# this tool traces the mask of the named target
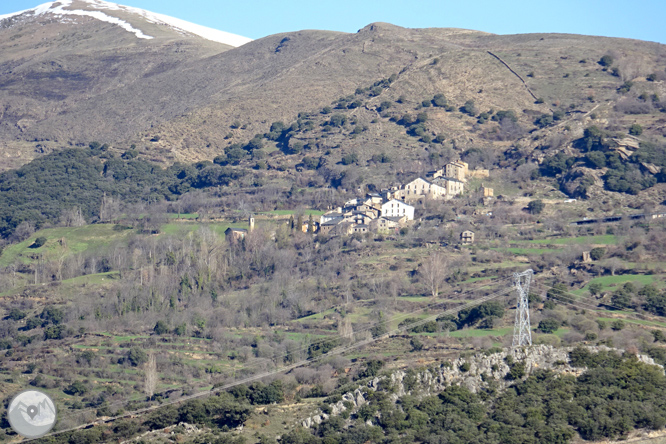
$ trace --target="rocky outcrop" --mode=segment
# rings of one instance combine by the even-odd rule
[[[388,375],[372,379],[364,386],[360,386],[353,392],[345,393],[339,401],[330,405],[330,414],[321,412],[304,420],[302,424],[307,428],[320,423],[331,415],[335,416],[349,409],[353,413],[364,404],[368,402],[366,398],[368,391],[382,390],[383,384],[392,388],[390,397],[395,401],[405,395],[429,396],[440,392],[452,385],[463,385],[475,393],[488,386],[491,380],[501,391],[515,382],[507,378],[512,369],[508,362],[518,363],[524,367],[524,375],[527,376],[537,369],[548,369],[563,374],[571,374],[577,376],[584,372],[587,368],[578,368],[570,366],[569,355],[573,348],[556,348],[546,344],[523,348],[507,349],[491,354],[480,354],[459,359],[413,373],[397,370]],[[657,365],[650,356],[638,355],[639,361],[652,365]],[[604,346],[586,347],[592,352],[615,350]]]

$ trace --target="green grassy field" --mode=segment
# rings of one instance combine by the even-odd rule
[[[516,255],[529,255],[550,253],[558,251],[557,249],[545,248],[529,248],[511,247],[509,248],[492,248],[498,251],[509,252]]]
[[[201,227],[207,227],[220,236],[224,237],[224,232],[229,228],[241,228],[248,229],[248,224],[244,222],[234,223],[226,223],[222,222],[206,223],[172,222],[163,225],[161,228],[164,234],[175,235],[184,235],[197,230]]]
[[[627,282],[637,283],[643,286],[648,284],[655,283],[655,275],[618,275],[616,276],[604,276],[590,280],[585,286],[580,289],[570,292],[577,295],[581,295],[589,292],[588,288],[591,283],[598,283],[602,285],[602,292]]]
[[[461,338],[474,337],[497,336],[503,336],[508,335],[513,333],[513,327],[502,327],[504,328],[492,329],[466,329],[454,331],[449,333],[450,337]],[[440,335],[443,333],[439,333],[436,335]]]
[[[173,219],[189,219],[193,220],[198,218],[199,217],[198,213],[180,213],[178,214],[172,213],[168,215],[168,218]]]
[[[471,283],[486,280],[496,279],[499,276],[485,276],[483,277],[471,278],[461,282],[462,283]]]
[[[311,215],[316,216],[320,216],[325,213],[325,211],[309,209],[305,210],[299,210],[301,211],[293,210],[273,210],[273,211],[257,213],[258,214],[275,215],[279,215],[283,216],[288,215],[295,215],[299,212],[307,216]]]
[[[473,273],[488,270],[493,270],[505,268],[522,267],[526,265],[526,262],[512,261],[503,261],[505,262],[488,264],[476,265],[471,266],[467,269],[469,273]]]
[[[625,318],[618,318],[600,317],[597,319],[609,322],[609,323],[614,321],[621,320],[626,323],[646,326],[650,326],[666,328],[666,322],[662,322],[645,320]],[[609,313],[606,311],[602,311],[604,312],[598,311],[601,313]]]
[[[528,242],[536,244],[559,245],[584,244],[603,245],[616,245],[618,241],[617,235],[595,235],[593,236],[581,236],[570,238],[545,239],[533,240]]]
[[[5,249],[0,257],[0,267],[6,267],[18,261],[27,264],[35,261],[37,256],[41,255],[47,259],[55,259],[62,255],[67,256],[78,253],[98,249],[117,241],[121,241],[129,237],[135,231],[131,230],[114,230],[115,224],[95,224],[78,227],[64,227],[44,229],[38,231],[24,241],[10,246]],[[29,248],[39,236],[47,239],[46,243],[40,248]]]

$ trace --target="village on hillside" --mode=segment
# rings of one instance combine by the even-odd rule
[[[338,235],[344,236],[359,233],[375,232],[387,234],[399,230],[415,218],[415,205],[423,203],[425,199],[447,200],[464,193],[469,176],[488,177],[488,170],[470,171],[467,163],[457,159],[448,163],[438,170],[428,172],[425,178],[419,177],[401,186],[395,186],[389,189],[383,189],[378,193],[367,193],[365,197],[351,199],[343,205],[321,215],[319,221],[312,219],[302,221],[299,217],[299,222],[291,228],[301,229],[304,233]],[[248,230],[240,228],[229,228],[225,233],[228,240],[239,240],[244,238]],[[469,230],[460,235],[462,243],[469,244],[473,242],[474,234]],[[484,198],[493,197],[494,189],[482,185],[479,191]],[[249,224],[250,232],[254,225],[254,217],[250,215]]]
[[[427,173],[426,179],[419,177],[403,185],[381,190],[380,193],[368,193],[365,198],[358,198],[345,202],[344,206],[337,208],[322,215],[319,222],[314,222],[316,228],[312,230],[305,224],[303,231],[327,233],[342,235],[370,232],[387,233],[398,229],[414,219],[415,208],[412,204],[422,203],[426,199],[450,199],[463,193],[470,173],[467,163],[457,160],[448,163],[441,169]],[[494,194],[492,188],[482,187],[483,197],[490,197]]]

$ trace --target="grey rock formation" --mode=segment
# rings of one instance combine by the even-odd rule
[[[465,385],[471,392],[476,393],[487,385],[491,380],[503,390],[514,382],[506,379],[511,369],[506,359],[524,363],[526,377],[538,369],[548,369],[562,374],[581,375],[587,368],[575,368],[570,365],[569,354],[574,348],[557,348],[547,345],[537,345],[532,347],[509,349],[505,349],[500,352],[488,355],[482,354],[457,359],[451,362],[419,371],[416,375],[416,385],[411,391],[405,385],[406,372],[398,370],[388,375],[371,379],[365,387],[360,386],[353,392],[345,393],[340,401],[331,405],[331,415],[335,416],[347,410],[347,405],[352,404],[350,413],[354,413],[360,407],[368,402],[364,391],[381,389],[382,381],[390,379],[389,385],[396,390],[390,396],[394,402],[405,395],[429,396],[440,392],[452,385]],[[301,422],[306,429],[320,422],[329,416],[321,412]],[[611,350],[622,351],[603,346],[589,346],[589,350],[594,353]],[[644,355],[638,355],[639,361],[651,365],[663,366],[655,363],[651,357]]]

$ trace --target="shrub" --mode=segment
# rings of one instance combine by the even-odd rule
[[[138,347],[133,347],[129,350],[127,358],[132,366],[138,366],[148,361],[148,357],[145,351]]]
[[[433,97],[432,102],[433,106],[441,107],[445,107],[449,104],[446,98],[443,94],[437,94]]]
[[[593,282],[588,285],[588,290],[591,295],[595,296],[599,294],[603,288],[602,284],[598,282]],[[590,254],[592,256],[591,251]]]
[[[619,331],[623,329],[625,327],[625,323],[621,320],[616,320],[611,323],[611,329],[615,331]]]
[[[555,332],[560,326],[560,322],[555,319],[544,319],[539,322],[537,329],[543,333],[550,334]]]
[[[154,330],[155,334],[159,335],[163,335],[168,333],[169,332],[169,328],[166,322],[161,320],[159,321],[157,321],[157,322],[153,330]]]
[[[598,64],[605,67],[609,67],[614,63],[614,59],[611,55],[607,54],[606,54],[599,60]]]
[[[379,153],[381,154],[376,154],[371,157],[371,160],[376,163],[389,163],[391,162],[391,158],[387,155],[384,153]]]
[[[598,339],[598,337],[597,333],[588,331],[588,332],[585,333],[585,340],[588,341],[594,341]]]
[[[87,391],[87,387],[80,381],[75,381],[67,387],[64,391],[66,394],[71,395],[82,395],[86,393]]]
[[[473,117],[478,113],[478,111],[473,100],[468,100],[460,109],[460,111]]]
[[[250,401],[254,404],[264,405],[282,402],[284,399],[284,392],[281,380],[276,380],[268,385],[264,385],[260,383],[256,383],[250,386]]]
[[[551,115],[547,114],[544,114],[535,119],[534,124],[542,128],[546,127],[552,124],[554,119]]]
[[[303,166],[307,169],[312,170],[316,169],[319,163],[318,160],[312,157],[303,157],[302,162]]]
[[[620,289],[613,294],[611,298],[611,302],[613,306],[617,308],[622,309],[626,308],[630,306],[632,302],[632,295],[629,293]]]
[[[40,315],[40,318],[44,320],[46,323],[50,323],[56,325],[61,324],[64,320],[64,313],[62,309],[54,307],[48,307],[44,309]]]
[[[412,351],[421,351],[423,348],[424,347],[422,342],[417,338],[413,338],[410,340],[410,344],[412,348]]]
[[[350,109],[354,109],[363,106],[363,102],[359,99],[358,99],[354,101],[347,106]]]
[[[29,248],[35,248],[33,249],[39,248],[44,245],[47,241],[48,240],[44,237],[39,237],[35,239],[35,240],[30,246]]]
[[[328,123],[332,126],[336,127],[340,127],[344,125],[346,123],[347,119],[346,115],[340,114],[335,114],[333,115],[332,115]]]
[[[358,157],[356,153],[348,153],[342,157],[341,161],[343,165],[348,165],[359,162],[358,161]]]
[[[525,362],[513,362],[509,364],[510,369],[508,374],[506,375],[506,379],[511,380],[516,380],[520,379],[526,375],[525,366]]]
[[[300,154],[303,150],[304,146],[303,142],[299,141],[294,142],[294,143],[287,147],[287,154]]]
[[[571,158],[567,156],[563,153],[558,153],[553,156],[545,158],[539,169],[540,173],[545,176],[553,177],[565,172],[568,171],[571,166],[575,162],[576,158]]]
[[[591,151],[585,155],[585,160],[589,167],[596,168],[602,168],[606,167],[606,156],[602,152],[598,151]]]
[[[666,336],[662,330],[654,330],[651,332],[654,338],[655,342],[666,342]]]
[[[666,316],[666,293],[660,293],[656,292],[651,292],[645,296],[646,300],[644,308],[651,313],[655,314],[659,316]],[[641,290],[640,295],[643,295],[643,290]]]
[[[27,315],[26,313],[17,308],[12,308],[9,312],[7,316],[10,320],[18,321],[25,318]]]
[[[63,325],[54,325],[44,329],[44,340],[53,339],[58,339],[56,340],[62,339],[66,336],[66,332]]]
[[[641,125],[637,124],[632,124],[630,128],[629,129],[629,133],[630,135],[639,136],[643,133],[643,129]]]
[[[183,336],[187,334],[187,327],[186,323],[183,323],[179,325],[174,329],[174,334],[178,336]]]
[[[376,359],[371,359],[366,363],[366,367],[364,370],[360,371],[357,377],[360,379],[371,377],[375,377],[379,372],[380,369],[384,366],[384,362]]]
[[[529,212],[536,215],[541,213],[546,205],[540,200],[534,200],[529,202],[527,207]]]
[[[513,110],[499,110],[492,118],[493,121],[501,121],[505,119],[509,119],[508,120],[513,122],[517,122],[518,120],[517,116]]]
[[[633,82],[631,81],[626,81],[617,89],[618,93],[624,94],[629,92],[633,86]]]
[[[593,248],[590,252],[590,258],[595,261],[599,260],[603,258],[606,252],[605,248],[599,247],[595,247],[597,248]],[[600,284],[596,283],[598,284],[596,285],[602,285]]]

